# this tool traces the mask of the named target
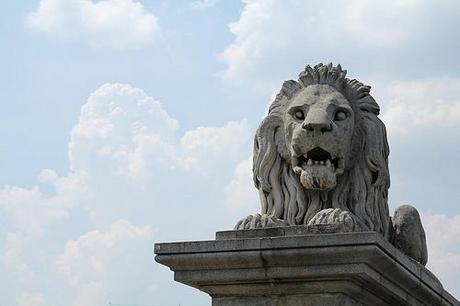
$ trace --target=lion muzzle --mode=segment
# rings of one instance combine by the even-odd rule
[[[328,190],[333,189],[336,185],[336,174],[333,165],[329,163],[327,166],[325,163],[316,163],[318,164],[307,165],[302,168],[297,167],[293,170],[300,176],[300,181],[303,187],[307,189]]]
[[[317,147],[307,153],[293,158],[293,170],[298,176],[303,187],[307,189],[326,190],[330,190],[336,187],[338,174],[342,173],[343,165],[343,158],[335,158],[327,151],[321,148]]]

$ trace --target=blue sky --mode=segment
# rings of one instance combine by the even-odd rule
[[[152,244],[156,241],[212,239],[215,231],[231,228],[238,219],[259,209],[250,173],[252,136],[269,104],[284,80],[295,78],[305,65],[321,62],[341,63],[351,76],[373,86],[372,92],[382,109],[381,117],[387,126],[391,151],[390,158],[391,180],[390,209],[407,202],[415,205],[422,214],[429,244],[429,267],[453,294],[460,297],[460,198],[457,160],[460,153],[460,62],[457,57],[460,46],[460,3],[451,0],[345,1],[246,0],[240,1],[29,0],[4,2],[0,15],[0,82],[4,85],[1,92],[0,152],[0,304],[13,306],[106,305],[110,303],[166,305],[205,305],[211,303],[205,294],[173,282],[172,272],[152,262]]]

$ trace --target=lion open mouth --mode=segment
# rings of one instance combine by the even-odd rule
[[[294,172],[300,175],[300,181],[305,188],[310,189],[328,190],[334,188],[336,185],[336,175],[343,173],[343,158],[338,157],[333,155],[329,152],[319,147],[316,147],[305,154],[295,157],[293,161],[293,166]]]

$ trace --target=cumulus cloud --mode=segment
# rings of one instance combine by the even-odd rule
[[[36,11],[29,14],[26,20],[26,24],[31,28],[39,32],[43,32],[63,38],[74,38],[86,40],[91,44],[96,46],[107,47],[118,49],[126,49],[135,48],[150,44],[159,35],[159,29],[157,18],[152,14],[147,12],[141,3],[135,0],[104,0],[100,1],[86,0],[41,0]]]
[[[234,35],[234,39],[221,54],[221,58],[228,64],[223,75],[231,79],[248,81],[271,87],[274,83],[266,83],[272,81],[279,82],[287,77],[291,78],[303,65],[321,62],[340,62],[346,67],[355,66],[354,71],[358,69],[368,73],[377,70],[416,70],[422,65],[436,64],[445,67],[452,67],[455,60],[455,54],[447,50],[456,50],[456,44],[449,35],[445,35],[445,28],[452,28],[453,23],[458,26],[458,20],[452,12],[459,9],[458,3],[448,2],[443,4],[433,1],[385,1],[381,0],[373,1],[371,6],[366,0],[336,1],[322,1],[318,2],[295,0],[280,1],[272,0],[244,0],[244,8],[238,20],[229,25],[230,32]],[[445,54],[445,59],[438,61],[431,61],[433,54]],[[428,27],[426,22],[440,26]],[[452,35],[457,36],[459,31],[452,31]]]
[[[146,180],[148,175],[156,175],[163,169],[194,169],[198,171],[203,171],[226,162],[220,158],[224,156],[229,157],[239,155],[239,151],[247,142],[249,137],[247,124],[245,120],[238,122],[230,122],[222,127],[199,127],[185,132],[181,138],[177,139],[175,134],[179,126],[178,122],[169,115],[162,107],[160,103],[147,95],[140,89],[124,84],[105,84],[93,93],[86,104],[82,107],[80,119],[73,129],[69,146],[70,167],[73,171],[95,177],[102,173],[120,177],[127,176],[139,182]]]
[[[93,272],[103,273],[110,269],[107,265],[107,260],[103,259],[111,254],[114,248],[118,247],[122,243],[133,239],[151,237],[151,230],[148,226],[140,227],[134,226],[125,220],[118,220],[112,224],[107,231],[94,230],[84,234],[77,239],[68,241],[65,247],[63,254],[58,257],[57,262],[58,268],[62,273],[66,275],[70,284],[76,284],[87,281],[86,277],[82,277],[86,270]]]
[[[31,280],[35,277],[35,273],[31,269],[28,264],[25,260],[25,252],[27,248],[27,244],[30,240],[26,235],[20,232],[10,232],[6,233],[4,241],[1,249],[0,250],[0,261],[4,266],[9,268],[10,273],[16,274],[21,280],[27,281]]]
[[[33,235],[41,235],[45,225],[54,220],[58,220],[66,217],[69,209],[84,198],[85,191],[84,182],[79,178],[72,174],[64,177],[58,177],[54,171],[46,169],[39,174],[39,181],[43,185],[51,185],[54,192],[49,196],[44,195],[38,185],[30,189],[27,189],[15,186],[8,186],[0,190],[0,207],[13,222],[15,229]]]
[[[148,249],[143,245],[148,245],[152,236],[152,230],[147,226],[135,226],[124,220],[118,220],[105,230],[94,230],[86,233],[76,239],[67,242],[62,254],[58,256],[56,263],[59,272],[64,275],[69,286],[77,289],[72,298],[72,305],[101,305],[105,303],[107,296],[114,295],[114,287],[130,281],[135,282],[138,277],[136,268],[132,269],[132,262],[139,262],[139,258],[149,258],[144,254],[129,251],[133,249],[144,250]]]
[[[234,165],[246,154],[250,139],[246,121],[230,122],[220,127],[206,126],[188,130],[181,136],[177,134],[179,123],[167,113],[161,104],[141,90],[126,84],[105,84],[92,93],[81,109],[80,118],[72,130],[69,145],[69,172],[63,176],[50,169],[44,169],[38,176],[37,184],[31,188],[7,186],[0,190],[0,211],[7,225],[0,248],[0,268],[7,270],[12,282],[26,291],[19,301],[9,296],[11,305],[34,301],[39,306],[40,297],[27,292],[40,292],[48,303],[85,306],[105,304],[111,298],[121,300],[134,296],[140,304],[152,293],[152,288],[158,287],[159,278],[148,271],[151,267],[151,253],[152,233],[157,230],[159,236],[166,237],[177,231],[184,231],[190,215],[203,208],[203,201],[211,196],[215,205],[205,211],[223,216],[218,199]],[[60,296],[51,296],[42,292],[45,283],[56,288],[63,286]],[[170,228],[173,222],[183,225]],[[127,280],[135,285],[125,286]],[[151,223],[152,228],[144,226]]]
[[[138,177],[142,175],[144,160],[146,156],[156,156],[156,164],[165,165],[174,161],[175,150],[174,145],[174,134],[179,126],[178,122],[167,114],[159,102],[148,96],[141,90],[125,84],[105,84],[91,94],[86,104],[82,107],[79,121],[72,130],[69,151],[70,168],[75,172],[92,174],[96,175],[100,170],[109,171],[112,175]]]
[[[400,46],[408,36],[410,18],[389,18],[397,11],[400,15],[402,8],[414,6],[408,1],[403,6],[401,2],[388,5],[387,1],[381,1],[371,6],[363,1],[334,2],[326,1],[319,3],[292,0],[280,2],[272,0],[268,1],[246,0],[244,9],[238,21],[229,25],[230,30],[235,36],[235,40],[223,51],[222,56],[228,65],[225,75],[229,77],[243,77],[256,71],[269,61],[275,60],[275,66],[278,62],[298,57],[303,60],[316,55],[320,52],[330,55],[339,45],[345,49],[358,45],[367,45],[382,48],[392,48]],[[273,64],[269,67],[273,69]]]
[[[186,132],[180,141],[180,148],[183,153],[184,166],[188,168],[193,167],[202,167],[203,164],[212,162],[214,166],[224,166],[229,160],[221,160],[220,157],[225,156],[234,156],[239,155],[250,137],[248,125],[246,120],[242,120],[238,122],[230,122],[222,127],[202,127]]]
[[[384,111],[382,115],[382,119],[391,133],[395,135],[403,136],[421,129],[438,127],[439,128],[458,127],[460,123],[460,78],[440,77],[423,80],[413,81],[405,81],[394,83],[389,86],[381,86],[386,88],[384,96],[385,104]]]
[[[123,189],[157,185],[161,182],[163,173],[178,171],[196,173],[216,173],[238,159],[248,146],[249,134],[246,120],[228,123],[221,127],[199,127],[186,131],[180,139],[176,134],[179,123],[166,112],[160,103],[147,95],[144,91],[126,84],[105,84],[91,94],[86,104],[82,106],[79,120],[72,130],[69,145],[69,157],[70,171],[68,175],[58,176],[53,170],[45,169],[40,173],[38,186],[28,189],[12,186],[0,190],[0,207],[5,211],[17,229],[29,233],[38,234],[48,223],[67,217],[69,210],[76,206],[90,207],[100,194],[108,195],[115,185]],[[51,189],[50,194],[45,194],[43,189]]]
[[[25,292],[27,293],[22,293],[17,299],[17,305],[20,306],[45,306],[46,304],[46,300],[41,294],[37,293],[31,293]]]

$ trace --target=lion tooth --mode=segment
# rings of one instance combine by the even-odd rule
[[[307,164],[309,166],[311,166],[313,163],[314,162],[310,159],[308,159]]]
[[[324,161],[320,161],[321,165],[324,165],[326,163]]]
[[[329,159],[326,161],[326,166],[329,167],[331,167],[331,163]]]

